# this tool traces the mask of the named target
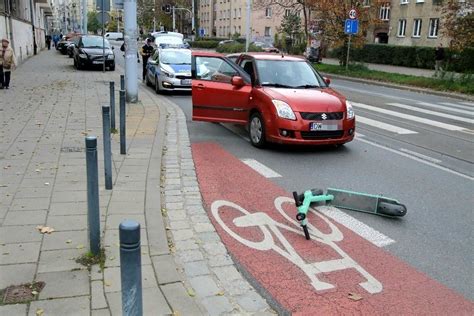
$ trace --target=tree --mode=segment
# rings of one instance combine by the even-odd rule
[[[97,34],[97,31],[102,27],[98,20],[98,12],[96,11],[89,11],[87,15],[87,28],[89,32],[94,32],[92,33]]]
[[[285,16],[282,22],[280,30],[281,31],[291,36],[295,34],[301,33],[301,19],[297,14],[293,12]]]
[[[442,7],[442,15],[443,17],[441,27],[441,33],[445,36],[451,39],[450,43],[450,47],[461,51],[469,47],[474,47],[474,3],[469,1],[465,2],[460,2],[457,0],[446,0]]]

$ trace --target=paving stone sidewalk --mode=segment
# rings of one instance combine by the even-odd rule
[[[266,302],[239,273],[207,216],[202,204],[183,112],[177,106],[140,84],[140,103],[128,105],[127,126],[127,155],[119,155],[119,134],[112,138],[114,189],[104,189],[101,106],[109,103],[108,84],[113,80],[118,88],[121,70],[104,73],[97,71],[76,71],[72,66],[72,60],[54,51],[45,51],[24,63],[13,73],[11,89],[0,91],[0,290],[10,285],[42,281],[46,283],[37,300],[28,304],[0,305],[0,315],[34,315],[42,309],[45,315],[121,315],[121,298],[118,226],[123,219],[134,219],[140,222],[142,229],[142,263],[144,315],[225,315],[274,314]],[[89,270],[75,261],[88,251],[87,230],[87,202],[84,139],[86,135],[98,135],[99,177],[102,243],[107,255],[103,270],[97,264]],[[37,229],[38,224],[54,228],[54,233],[42,235]]]

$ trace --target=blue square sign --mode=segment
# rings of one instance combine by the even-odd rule
[[[346,19],[345,21],[344,32],[347,34],[357,34],[358,32],[358,20],[356,19]]]

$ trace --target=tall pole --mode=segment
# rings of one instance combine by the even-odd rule
[[[34,19],[34,13],[33,0],[30,0],[30,14],[32,30],[33,38],[33,47],[34,55],[38,54],[37,53],[37,47],[35,30]]]
[[[105,72],[106,65],[105,46],[105,6],[105,1],[103,0],[101,0],[101,5],[102,9],[101,13],[102,23],[102,39],[103,45],[102,49],[103,65],[103,72]]]
[[[349,64],[349,58],[350,50],[351,38],[351,34],[349,34],[348,45],[347,49],[346,62],[346,71],[348,70]]]
[[[191,38],[194,42],[195,38],[196,31],[195,26],[195,0],[192,0],[192,25]]]
[[[88,21],[88,16],[87,18],[88,11],[87,4],[87,0],[82,0],[82,20],[83,20],[82,24],[83,28],[82,27],[83,33],[83,34],[87,34],[88,32],[88,25],[87,27]]]
[[[246,40],[245,51],[248,52],[249,45],[250,41],[250,30],[251,26],[250,22],[251,8],[251,0],[247,0],[247,6],[246,29]]]
[[[125,40],[125,67],[126,89],[126,100],[135,104],[138,100],[138,81],[137,48],[137,5],[136,0],[124,0]]]
[[[175,16],[175,8],[173,5],[172,10],[172,26],[173,30],[171,31],[175,32],[176,27],[175,26],[176,22],[175,19],[176,21]]]

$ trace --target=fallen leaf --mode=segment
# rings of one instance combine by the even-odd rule
[[[358,301],[363,299],[362,296],[358,295],[360,294],[354,293],[349,293],[348,296],[348,298],[354,301]]]
[[[51,184],[47,182],[43,183],[47,186]]]
[[[34,170],[39,173],[40,172],[42,171],[39,169]]]
[[[46,226],[40,225],[36,227],[40,232],[40,233],[45,234],[45,233],[50,234],[55,231],[54,228],[53,228]]]
[[[148,254],[148,252],[144,251],[142,251],[143,256],[144,255]]]
[[[72,243],[72,240],[70,239],[65,242],[68,244]]]
[[[115,256],[114,258],[113,256],[108,259],[111,260],[111,261],[116,259],[115,258]]]
[[[36,291],[32,291],[31,294],[36,296],[36,295],[40,294]]]
[[[112,284],[110,282],[106,281],[104,281],[105,286],[106,286],[110,287]]]
[[[224,291],[220,291],[215,295],[219,296],[223,296],[224,295]]]
[[[9,255],[11,253],[7,252],[3,252],[5,253],[2,253],[2,255]]]
[[[42,316],[44,314],[44,310],[40,308],[36,310],[36,316]]]
[[[171,230],[171,227],[167,226],[164,228],[167,230]]]
[[[187,288],[187,292],[190,297],[195,297],[196,294],[195,293],[193,289],[191,288]]]
[[[79,249],[83,249],[84,247],[84,245],[80,244],[79,245],[78,244],[76,248]]]

